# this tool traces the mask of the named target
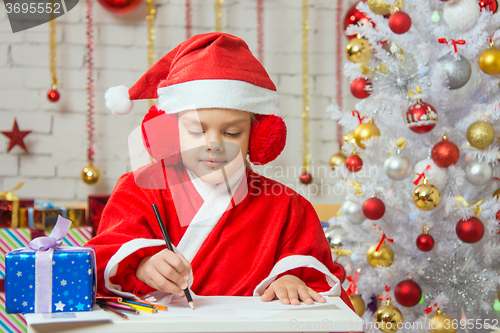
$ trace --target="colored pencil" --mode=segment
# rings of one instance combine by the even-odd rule
[[[126,320],[128,320],[128,316],[125,314],[114,308],[103,303],[98,303],[100,307],[107,311],[111,312],[121,317]]]
[[[151,305],[155,306],[159,311],[167,311],[168,308],[165,306],[148,302],[141,300],[125,300],[128,302],[132,301],[137,303]]]
[[[135,305],[131,305],[132,307],[133,308],[140,311],[151,313],[156,313],[159,311],[156,308],[143,306],[137,305],[133,304]]]
[[[99,296],[95,298],[97,299],[95,300],[100,301],[107,301],[120,302],[122,301],[122,297],[103,296]]]
[[[133,306],[141,306],[153,308],[157,310],[158,310],[157,306],[153,304],[145,303],[136,301],[126,300],[125,300],[121,302],[121,303]]]
[[[118,310],[123,311],[129,312],[133,313],[137,315],[139,314],[139,312],[136,308],[122,304],[111,302],[96,302],[99,304],[104,304],[108,306],[110,306]]]
[[[156,216],[157,221],[160,227],[165,241],[167,246],[170,251],[175,252],[174,250],[171,242],[161,217],[156,204],[152,204],[153,209]],[[184,291],[187,300],[190,307],[194,310],[194,304],[188,287]]]

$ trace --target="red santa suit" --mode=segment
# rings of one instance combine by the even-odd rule
[[[111,88],[105,93],[106,105],[114,114],[127,114],[132,108],[132,100],[157,98],[157,106],[153,106],[146,115],[140,128],[130,135],[136,138],[129,147],[143,147],[145,152],[131,151],[131,156],[144,156],[150,154],[156,162],[149,164],[148,156],[137,167],[131,163],[135,171],[124,175],[120,178],[104,211],[96,237],[86,244],[96,249],[99,292],[134,297],[150,294],[156,291],[136,278],[136,271],[141,260],[166,248],[152,205],[157,205],[173,245],[192,265],[192,283],[189,288],[198,295],[259,296],[276,279],[285,274],[293,274],[302,280],[311,288],[326,295],[339,296],[353,308],[339,281],[343,277],[341,268],[333,263],[330,249],[315,211],[307,200],[286,186],[258,174],[242,166],[222,183],[209,185],[197,178],[182,162],[179,145],[179,129],[175,114],[184,110],[208,109],[212,108],[241,110],[255,114],[250,133],[248,157],[252,163],[262,165],[274,160],[284,148],[286,139],[286,125],[279,115],[278,98],[275,86],[260,63],[252,54],[244,41],[232,35],[221,33],[209,33],[192,37],[164,56],[153,66],[129,89],[123,86]]]
[[[242,182],[233,182],[234,198],[249,190],[237,205],[223,212],[223,216],[201,221],[203,228],[194,222],[182,228],[170,189],[144,189],[136,184],[145,184],[132,173],[127,173],[120,178],[104,211],[97,235],[86,244],[96,249],[99,292],[127,296],[142,296],[157,291],[137,279],[136,270],[141,260],[166,248],[161,232],[152,209],[152,204],[156,203],[174,246],[191,262],[194,279],[190,289],[198,295],[259,296],[278,277],[284,274],[296,275],[310,287],[324,295],[339,296],[350,306],[350,300],[338,281],[343,277],[341,268],[333,263],[331,251],[316,213],[311,205],[304,197],[282,184],[246,169]],[[204,202],[184,165],[168,166],[167,176],[178,178],[173,181],[182,185],[183,191],[175,191],[177,205],[182,202],[187,215],[204,209]],[[151,173],[158,175],[158,164],[152,164]],[[151,174],[146,170],[140,177],[150,178]],[[209,228],[199,238],[196,231]],[[183,237],[188,237],[189,241],[183,243]],[[239,173],[232,175],[238,177]]]

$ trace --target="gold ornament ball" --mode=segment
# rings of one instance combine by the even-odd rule
[[[385,15],[390,14],[390,12],[391,6],[386,4],[385,0],[368,0],[367,2],[369,7],[372,12],[376,14]],[[400,0],[395,1],[397,2],[398,7],[403,7],[403,2]]]
[[[348,295],[351,302],[352,303],[356,313],[359,317],[362,317],[365,311],[366,306],[364,301],[361,296],[362,295],[357,294]]]
[[[480,58],[479,56],[478,62],[480,69],[485,73],[491,75],[496,75],[500,74],[500,49],[490,48],[481,53]]]
[[[495,137],[495,133],[494,129],[492,125],[484,121],[477,121],[470,125],[467,131],[467,139],[470,144],[476,148],[483,149],[489,146],[493,142]]]
[[[394,258],[394,253],[391,247],[384,243],[380,247],[379,251],[375,251],[379,243],[373,245],[368,249],[367,254],[367,260],[370,266],[374,267],[379,266],[388,267],[393,264]]]
[[[343,154],[340,152],[331,156],[329,163],[332,170],[335,170],[335,167],[345,163],[347,157]]]
[[[441,196],[439,190],[434,186],[425,182],[423,184],[418,186],[414,191],[412,199],[415,205],[420,209],[425,211],[429,211],[434,209],[440,202]]]
[[[360,148],[366,148],[366,146],[361,142],[374,136],[380,136],[380,131],[376,125],[371,121],[369,123],[365,123],[361,124],[355,129],[354,134],[354,138],[357,144]]]
[[[354,131],[352,131],[348,132],[348,133],[344,135],[343,140],[348,143],[351,143],[351,141],[354,137]]]
[[[88,185],[94,185],[98,183],[100,179],[100,170],[96,167],[91,164],[87,165],[89,166],[84,167],[81,173],[81,178],[84,183]]]
[[[387,333],[393,333],[398,331],[398,323],[402,323],[403,316],[400,311],[396,307],[392,306],[389,300],[386,305],[381,307],[376,311],[375,316],[375,322],[378,323],[378,327],[382,332]]]
[[[493,197],[495,197],[498,202],[500,195],[500,189],[498,189],[493,193]]]
[[[347,58],[351,61],[355,63],[367,63],[371,56],[371,47],[369,43],[365,39],[361,38],[354,38],[346,45],[346,52]]]
[[[453,328],[453,321],[451,317],[442,314],[441,310],[438,310],[436,316],[432,317],[429,322],[429,332],[434,333],[456,333],[456,329]]]

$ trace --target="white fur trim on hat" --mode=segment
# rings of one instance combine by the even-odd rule
[[[129,89],[123,85],[119,85],[121,86],[112,87],[107,90],[105,94],[105,104],[108,109],[114,114],[124,115],[129,113],[133,107],[133,101],[130,100],[129,93]]]
[[[174,113],[190,109],[216,108],[227,109],[233,109],[266,115],[279,115],[278,99],[278,95],[276,91],[261,87],[247,82],[236,80],[227,80],[207,79],[205,80],[195,80],[163,87],[158,89],[158,98],[157,107],[167,113]]]

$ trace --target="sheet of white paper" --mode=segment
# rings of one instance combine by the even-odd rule
[[[316,302],[312,305],[307,305],[303,303],[299,305],[284,305],[278,300],[270,302],[262,302],[259,297],[212,296],[199,296],[193,295],[193,300],[195,307],[195,311],[190,308],[185,298],[179,299],[175,299],[167,305],[168,311],[152,315],[160,315],[168,317],[186,317],[209,318],[232,318],[236,319],[247,318],[260,319],[273,316],[288,310],[317,308],[327,306],[332,306],[333,302],[329,297],[325,297],[327,301],[326,303],[320,303]]]
[[[33,313],[25,314],[24,316],[28,325],[33,325],[46,324],[57,323],[80,322],[110,321],[111,319],[110,315],[99,307],[100,306],[95,305],[92,311],[67,312],[45,313]]]

